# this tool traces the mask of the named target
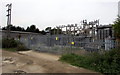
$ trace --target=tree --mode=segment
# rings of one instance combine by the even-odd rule
[[[36,28],[36,26],[34,25],[29,26],[31,27],[27,27],[26,31],[29,32],[35,32]]]
[[[18,27],[11,25],[9,25],[5,27],[2,27],[2,30],[7,30],[8,28],[12,31],[22,31],[31,32],[40,33],[39,29],[35,27],[37,26],[34,25],[29,26],[31,27],[27,27],[26,31],[23,27],[17,26]]]
[[[43,35],[46,35],[46,32],[43,30],[39,32]]]
[[[36,28],[36,26],[35,25],[31,25],[30,27],[30,31],[33,32],[35,32]]]
[[[27,27],[26,31],[29,32],[29,27]]]
[[[60,29],[53,28],[55,29],[51,29],[50,32],[51,35],[60,34],[62,34],[62,30]]]
[[[26,31],[31,32],[35,32],[36,28],[36,26],[34,25],[29,26],[31,27],[27,27]]]
[[[37,28],[35,31],[36,33],[40,33],[39,29]]]
[[[8,26],[2,28],[2,30],[7,30],[8,28],[12,31],[25,31],[25,29],[19,26],[17,26],[17,27],[12,25],[8,25]]]
[[[118,16],[118,19],[117,17],[116,22],[115,20],[113,25],[115,37],[118,39],[120,39],[120,16]]]
[[[16,31],[25,31],[25,29],[21,27],[17,26],[16,29]]]
[[[120,16],[117,16],[119,17],[115,20],[117,21],[114,21],[113,27],[114,29],[114,33],[116,40],[118,43],[116,47],[120,48],[120,43],[119,45],[120,41]]]
[[[31,32],[40,33],[39,29],[35,27],[37,26],[34,25],[29,26],[31,27],[27,27],[26,31],[29,32]]]
[[[2,30],[7,30],[7,28],[6,27],[2,27]]]
[[[50,32],[51,28],[52,27],[48,27],[44,30],[47,32]]]

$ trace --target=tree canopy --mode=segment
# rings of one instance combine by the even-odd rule
[[[21,31],[30,32],[39,33],[43,35],[46,35],[48,33],[52,35],[61,34],[62,34],[62,30],[60,29],[53,28],[53,30],[51,27],[47,27],[46,29],[41,31],[34,25],[28,26],[25,30],[23,27],[17,26],[9,25],[7,26],[2,28],[2,30],[7,30],[9,27],[11,31]]]
[[[24,31],[26,30],[22,27],[18,26],[17,27],[12,25],[8,25],[8,26],[2,28],[2,30],[7,30],[9,27],[11,31]]]
[[[12,31],[22,31],[31,32],[40,33],[39,29],[35,27],[37,26],[33,25],[29,26],[31,27],[27,27],[27,29],[22,28],[24,27],[17,26],[9,25],[7,26],[2,28],[2,30],[7,30],[8,28]]]
[[[53,28],[55,29],[51,29],[50,32],[51,35],[60,34],[62,34],[62,30],[60,29]]]
[[[117,21],[114,21],[113,27],[114,29],[115,37],[119,39],[120,39],[120,16],[119,15],[117,19],[115,20]]]
[[[29,32],[31,32],[40,33],[39,29],[35,27],[37,26],[34,25],[29,26],[31,27],[27,27],[26,31]]]

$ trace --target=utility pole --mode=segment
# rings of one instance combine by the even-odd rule
[[[11,15],[12,3],[8,4],[5,6],[8,7],[7,12],[9,14],[5,15],[7,16],[7,38],[10,37],[10,31],[11,19]]]

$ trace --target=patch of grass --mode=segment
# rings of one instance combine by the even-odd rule
[[[98,72],[105,73],[120,73],[120,49],[115,49],[101,53],[95,52],[93,53],[89,53],[89,55],[81,56],[83,55],[71,54],[66,54],[61,57],[60,58],[59,60],[63,62],[66,62],[71,64],[72,65],[82,67],[93,70]]]
[[[2,50],[13,51],[11,52],[16,52],[18,50],[15,48],[2,48]]]

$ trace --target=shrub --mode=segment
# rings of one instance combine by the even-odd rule
[[[18,51],[22,51],[29,50],[22,44],[21,44],[17,46],[16,49]]]
[[[107,51],[103,53],[102,54],[97,52],[91,53],[89,55],[83,56],[78,55],[74,54],[69,54],[63,55],[60,59],[61,61],[69,63],[76,66],[82,67],[93,70],[98,72],[105,73],[120,73],[120,49],[112,49],[114,50]]]
[[[24,45],[23,43],[22,45],[22,43],[11,38],[11,39],[4,38],[3,40],[2,38],[2,48],[10,48],[5,50],[14,51],[23,51],[28,50]]]
[[[2,41],[2,48],[12,48],[17,47],[18,44],[19,43],[12,38],[11,39],[3,38]]]

